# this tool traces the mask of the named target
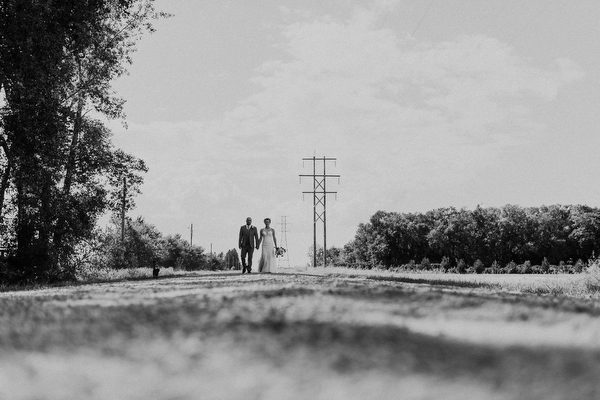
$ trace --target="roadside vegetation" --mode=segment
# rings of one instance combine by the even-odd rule
[[[423,213],[404,213],[379,211],[372,216],[369,222],[359,224],[354,240],[339,248],[334,247],[327,249],[328,264],[361,269],[381,268],[402,271],[437,271],[459,273],[522,274],[579,273],[585,270],[593,261],[600,246],[600,209],[581,205],[558,205],[534,207],[522,207],[514,205],[507,205],[503,207],[478,207],[473,210],[450,208],[442,208]],[[318,266],[323,264],[323,248],[317,248]]]
[[[540,274],[536,275],[508,274],[493,275],[489,274],[456,274],[439,271],[387,269],[360,269],[340,267],[316,268],[310,270],[315,273],[333,276],[345,276],[367,278],[376,280],[385,278],[398,282],[417,284],[425,284],[440,287],[446,287],[491,290],[508,293],[533,294],[547,296],[567,297],[600,300],[600,261],[596,260],[580,274]]]
[[[60,2],[2,1],[0,7],[0,246],[4,257],[0,271],[0,280],[14,282],[54,282],[75,279],[79,249],[92,235],[98,218],[106,212],[124,213],[132,208],[147,168],[142,160],[115,147],[111,140],[112,134],[102,120],[106,118],[124,121],[123,100],[115,95],[110,83],[127,72],[125,67],[131,63],[137,42],[144,34],[153,32],[152,20],[169,16],[154,9],[153,0],[98,0],[89,2],[67,1]]]
[[[121,236],[121,225],[115,220],[103,229],[95,229],[87,240],[80,242],[69,263],[73,266],[74,275],[68,279],[46,281],[37,277],[35,270],[31,279],[19,279],[21,276],[18,270],[11,269],[10,257],[4,260],[0,259],[0,290],[39,287],[46,285],[61,286],[71,283],[101,282],[152,277],[153,267],[159,268],[159,276],[182,274],[186,271],[240,269],[240,264],[237,249],[232,249],[225,253],[207,254],[203,247],[191,244],[179,235],[164,235],[153,226],[139,216],[135,221],[126,217],[124,234]]]

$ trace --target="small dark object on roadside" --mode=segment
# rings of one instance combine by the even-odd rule
[[[153,277],[156,278],[158,277],[160,269],[155,266],[153,269]]]

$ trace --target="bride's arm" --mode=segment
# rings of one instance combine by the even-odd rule
[[[263,231],[264,228],[260,230],[260,235],[259,233],[257,240],[258,238],[257,242],[256,247],[257,250],[259,248],[262,241]]]
[[[278,246],[277,245],[276,234],[275,236],[275,231],[273,228],[273,238],[274,244],[277,249]]]

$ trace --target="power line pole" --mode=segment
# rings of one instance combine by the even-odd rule
[[[193,222],[190,227],[190,247],[194,246],[193,245]]]
[[[126,177],[123,177],[123,183],[121,211],[121,244],[120,249],[121,261],[122,265],[125,265],[125,215],[126,211],[127,189],[127,182]]]
[[[125,239],[125,218],[126,202],[127,188],[127,184],[126,177],[124,177],[123,180],[122,204],[121,211],[121,243],[124,243]]]
[[[339,183],[340,174],[327,174],[326,171],[327,162],[336,162],[337,158],[327,157],[318,157],[314,156],[310,158],[303,158],[303,163],[306,161],[312,161],[313,165],[313,175],[300,175],[300,180],[304,177],[311,177],[313,180],[313,191],[303,191],[303,194],[313,194],[313,267],[316,267],[317,239],[317,222],[320,221],[323,223],[323,248],[324,268],[327,264],[326,245],[326,238],[327,234],[326,227],[326,202],[327,194],[338,194],[335,192],[326,190],[326,182],[328,178],[338,178]],[[322,163],[322,173],[317,174],[317,162]]]
[[[283,264],[281,268],[290,268],[289,257],[289,253],[287,239],[287,216],[281,216],[281,235],[280,244],[286,251],[282,257],[280,263]]]

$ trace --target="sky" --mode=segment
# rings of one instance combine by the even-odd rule
[[[298,176],[312,173],[312,163],[301,159],[326,156],[337,160],[326,163],[326,173],[340,175],[340,179],[327,179],[327,190],[337,192],[327,197],[327,246],[343,246],[354,238],[357,228],[379,210],[404,213],[424,212],[441,207],[500,207],[509,203],[526,207],[556,204],[585,204],[599,208],[600,134],[600,3],[596,0],[329,0],[197,1],[181,0],[156,0],[156,8],[174,15],[155,23],[156,32],[141,39],[128,74],[114,82],[114,90],[126,100],[127,130],[119,122],[111,122],[115,145],[145,160],[149,169],[131,217],[141,216],[164,234],[178,234],[189,240],[193,223],[193,243],[220,253],[236,247],[238,231],[248,215],[259,228],[269,216],[283,246],[282,217],[286,219],[285,237],[291,265],[306,265],[313,240],[313,209],[312,180]],[[320,222],[316,243],[324,244]]]

